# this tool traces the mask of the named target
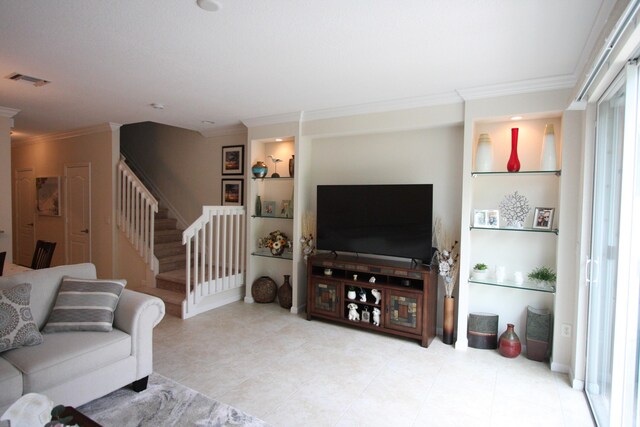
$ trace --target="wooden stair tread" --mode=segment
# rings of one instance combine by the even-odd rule
[[[156,288],[148,287],[140,287],[135,290],[143,293],[154,296],[158,297],[164,301],[165,303],[169,303],[177,305],[181,305],[185,298],[184,293],[180,293],[168,290]]]
[[[161,273],[155,276],[157,279],[161,279],[167,281],[183,284],[183,286],[186,282],[186,269],[179,269],[177,270],[173,270]]]

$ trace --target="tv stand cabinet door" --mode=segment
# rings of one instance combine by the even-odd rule
[[[385,328],[411,333],[418,335],[422,335],[423,295],[419,293],[415,293],[398,290],[388,289],[385,293]]]
[[[320,278],[311,278],[311,287],[309,290],[311,296],[310,301],[311,305],[310,309],[312,314],[319,314],[338,318],[340,315],[341,287],[338,282],[327,280]]]

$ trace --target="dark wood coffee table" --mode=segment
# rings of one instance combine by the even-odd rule
[[[72,416],[72,424],[76,424],[82,427],[102,427],[102,426],[83,414],[73,407],[69,406],[65,406],[63,412],[61,413],[61,417]]]

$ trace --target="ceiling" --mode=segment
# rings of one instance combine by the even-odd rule
[[[572,87],[580,78],[590,53],[613,6],[614,0],[323,0],[218,0],[222,7],[214,13],[201,10],[194,0],[1,0],[0,5],[0,106],[22,110],[15,117],[14,140],[109,122],[124,124],[151,121],[211,133],[262,118],[304,112],[306,118],[457,100],[468,91],[508,84],[524,89],[541,85]],[[4,78],[14,72],[48,80],[52,83],[40,87]],[[152,109],[151,103],[164,104],[164,109]]]

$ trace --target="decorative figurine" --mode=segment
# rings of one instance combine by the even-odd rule
[[[358,274],[357,276],[357,274],[353,274],[353,280],[356,281],[357,281]]]
[[[376,289],[372,289],[371,292],[375,299],[375,304],[379,304],[381,299],[381,292]]]
[[[375,276],[371,276],[370,280],[369,278],[369,283],[375,283],[376,281],[376,280]]]
[[[360,291],[358,293],[359,299],[360,297],[360,302],[366,302],[366,291],[364,289],[360,288]]]
[[[348,320],[355,321],[359,321],[360,319],[360,315],[357,310],[358,308],[357,304],[353,303],[351,303],[347,305],[348,310],[349,308]]]
[[[329,268],[325,268],[324,271],[324,275],[327,276],[331,276],[332,274],[332,270]]]
[[[376,326],[380,326],[380,315],[381,313],[379,308],[374,308],[373,311],[373,324]]]

